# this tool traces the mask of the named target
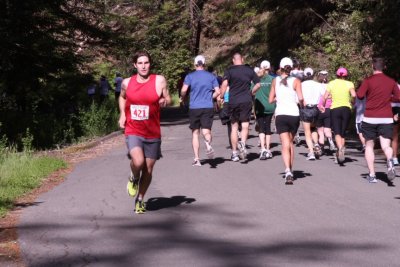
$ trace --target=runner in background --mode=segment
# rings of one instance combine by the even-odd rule
[[[206,153],[209,159],[214,158],[214,150],[211,145],[212,139],[212,135],[211,131],[214,115],[214,99],[219,96],[220,92],[217,77],[211,73],[205,70],[205,57],[199,54],[194,60],[195,71],[187,75],[184,80],[184,83],[181,90],[181,97],[185,98],[189,87],[191,88],[190,91],[189,116],[190,126],[189,126],[192,131],[192,144],[194,155],[194,160],[191,166],[201,166],[199,154],[200,142],[199,143],[200,133],[200,129],[203,136],[206,147]]]
[[[300,61],[297,59],[293,59],[293,68],[290,73],[290,76],[292,76],[298,79],[302,82],[304,78],[304,73],[302,69]],[[301,138],[298,130],[296,133],[296,135],[294,137],[294,141],[297,146],[299,146],[301,143]]]
[[[356,116],[355,124],[356,130],[357,133],[362,146],[361,148],[361,152],[364,153],[365,151],[366,141],[361,131],[361,124],[364,117],[364,116],[366,101],[365,97],[362,99],[356,98],[355,101],[355,105],[354,105]]]
[[[314,160],[322,155],[322,150],[318,142],[318,135],[316,131],[315,124],[318,118],[319,113],[318,106],[319,101],[321,96],[322,88],[321,84],[315,81],[314,80],[314,70],[308,67],[304,69],[304,76],[303,81],[301,85],[304,102],[304,108],[300,109],[300,118],[303,123],[303,125],[307,147],[308,149],[307,160]]]
[[[295,77],[289,76],[293,66],[293,61],[289,58],[285,57],[280,62],[281,74],[272,81],[271,89],[269,97],[269,102],[271,103],[276,102],[275,116],[276,128],[281,140],[282,152],[282,157],[285,168],[285,184],[292,185],[294,179],[293,175],[294,151],[293,139],[298,129],[300,121],[298,103],[302,108],[303,104],[303,99],[301,85],[301,81]]]
[[[396,119],[394,120],[393,129],[393,135],[391,145],[392,145],[393,153],[393,164],[396,166],[400,165],[399,164],[398,155],[397,157],[398,152],[399,132],[399,125],[400,119],[399,121],[400,109],[400,103],[391,102],[393,103],[391,103],[393,115]],[[398,85],[400,91],[400,86],[398,83]]]
[[[347,75],[348,77],[348,72],[346,68],[340,67],[336,73],[337,78],[334,80],[329,82],[324,97],[325,102],[328,98],[330,94],[332,99],[331,112],[331,119],[332,129],[335,134],[335,139],[337,147],[337,151],[335,155],[335,162],[342,164],[345,159],[345,140],[347,128],[351,117],[351,112],[352,104],[356,95],[353,83],[346,80]]]
[[[400,102],[400,92],[397,83],[392,79],[384,74],[383,72],[386,67],[385,62],[383,58],[373,58],[372,61],[373,74],[363,81],[357,92],[357,97],[361,99],[366,97],[366,106],[363,120],[361,126],[361,131],[366,141],[365,157],[368,165],[369,173],[366,178],[371,183],[375,183],[377,182],[374,165],[375,155],[374,151],[375,139],[379,137],[381,148],[386,157],[387,163],[387,177],[391,182],[396,176],[393,160],[393,151],[391,147],[391,139],[393,135],[393,115],[391,107],[391,102]]]
[[[244,64],[244,59],[240,53],[236,52],[232,58],[233,65],[225,71],[221,88],[221,95],[223,96],[229,85],[229,102],[228,107],[232,125],[231,139],[232,147],[232,154],[231,159],[235,162],[240,161],[239,156],[243,159],[247,158],[246,142],[248,137],[249,129],[249,124],[252,108],[252,97],[260,87],[260,79],[250,67]],[[239,128],[240,123],[242,127],[241,134],[241,141],[238,141],[237,133]],[[252,82],[255,84],[251,92],[250,89]]]
[[[330,94],[329,95],[325,102],[324,97],[326,91],[328,80],[328,72],[325,70],[323,70],[318,73],[317,79],[320,84],[322,89],[321,95],[318,107],[320,111],[316,124],[318,134],[319,138],[318,137],[318,142],[323,152],[327,151],[324,149],[325,143],[325,136],[329,143],[329,149],[331,152],[335,152],[336,148],[332,138],[331,123],[331,114],[330,109],[332,101]]]
[[[271,90],[271,86],[273,78],[269,73],[270,66],[270,62],[266,60],[261,62],[259,73],[261,74],[260,81],[261,86],[255,95],[254,107],[256,116],[256,120],[258,127],[259,138],[260,144],[260,160],[265,160],[273,156],[270,150],[272,130],[271,132],[271,124],[275,109],[276,106],[275,103],[269,103],[268,99]]]

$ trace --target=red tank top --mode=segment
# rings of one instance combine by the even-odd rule
[[[129,82],[126,92],[126,97],[125,112],[126,116],[125,135],[134,135],[146,138],[161,138],[160,121],[160,114],[159,97],[156,90],[156,75],[151,74],[147,82],[143,83],[139,83],[137,80],[137,75],[132,76]]]

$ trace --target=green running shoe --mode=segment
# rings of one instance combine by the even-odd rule
[[[137,178],[136,181],[133,177],[133,174],[131,173],[129,180],[127,184],[127,192],[129,196],[134,197],[135,197],[138,191],[138,184],[139,180]]]
[[[146,212],[146,209],[144,201],[141,201],[137,200],[135,204],[135,213],[138,214],[142,214]]]

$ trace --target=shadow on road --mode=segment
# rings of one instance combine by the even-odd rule
[[[218,158],[210,159],[201,160],[201,164],[203,165],[208,164],[210,165],[210,168],[217,168],[218,165],[223,164],[226,160],[227,159],[220,157],[216,157]]]
[[[146,209],[149,211],[154,211],[167,208],[171,208],[176,207],[182,204],[182,203],[189,204],[195,201],[197,201],[193,198],[188,198],[185,196],[173,196],[169,198],[164,197],[152,198],[148,199],[148,200],[146,204]]]

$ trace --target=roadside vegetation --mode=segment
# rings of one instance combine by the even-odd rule
[[[27,132],[28,135],[23,138],[25,145],[22,152],[18,152],[15,148],[11,148],[6,146],[7,141],[4,136],[0,140],[0,217],[4,216],[6,212],[14,207],[15,200],[39,186],[44,178],[53,172],[67,166],[63,160],[52,157],[42,156],[35,155],[31,149],[32,136]]]

